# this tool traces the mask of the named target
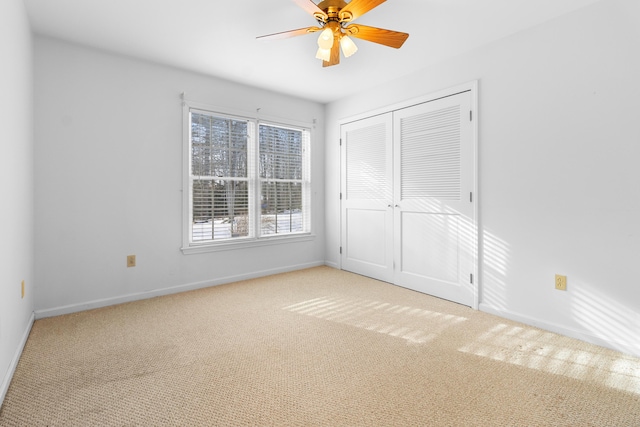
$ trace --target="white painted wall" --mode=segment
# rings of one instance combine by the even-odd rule
[[[33,190],[33,66],[32,43],[29,25],[22,0],[2,0],[0,4],[0,92],[0,309],[0,406],[3,400],[18,358],[32,322],[34,287],[34,225]],[[25,298],[21,298],[21,283],[24,279],[26,288]]]
[[[324,263],[324,106],[319,104],[180,70],[97,51],[46,38],[35,37],[35,54],[36,276],[37,280],[36,313],[38,317],[73,311],[176,291],[194,288]],[[261,115],[281,117],[308,123],[317,118],[318,125],[312,136],[312,174],[313,230],[319,237],[312,241],[266,247],[187,255],[181,253],[182,237],[182,107],[179,96],[183,91],[190,100],[254,114],[258,107]],[[126,268],[126,257],[129,253],[137,255],[137,267]]]
[[[389,105],[473,80],[479,79],[479,163],[481,246],[481,309],[640,356],[640,289],[637,268],[640,257],[640,101],[640,44],[637,0],[605,0],[433,67],[327,106],[326,195],[327,219],[327,264],[338,266],[340,239],[338,121]],[[554,273],[568,275],[568,292],[554,290]]]

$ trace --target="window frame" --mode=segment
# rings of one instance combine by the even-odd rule
[[[274,117],[247,113],[243,111],[236,111],[226,108],[220,108],[183,99],[183,170],[182,174],[183,182],[182,190],[183,196],[183,240],[181,250],[184,254],[202,253],[307,241],[315,239],[313,229],[311,196],[312,192],[311,175],[311,149],[313,138],[313,124]],[[220,240],[192,241],[193,212],[191,180],[192,176],[191,161],[191,127],[190,116],[192,112],[207,114],[222,118],[234,120],[247,121],[250,125],[249,133],[253,134],[247,148],[248,164],[248,180],[250,184],[251,213],[254,235]],[[261,180],[258,161],[259,155],[259,140],[258,131],[261,124],[289,129],[300,130],[308,134],[304,148],[307,152],[303,159],[303,202],[305,217],[304,223],[308,226],[305,231],[292,233],[261,235],[259,225],[262,212],[260,205]]]

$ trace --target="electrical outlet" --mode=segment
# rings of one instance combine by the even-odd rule
[[[127,258],[127,267],[135,267],[136,265],[136,256],[134,255],[128,255]]]
[[[567,277],[565,276],[556,274],[555,277],[555,289],[560,290],[566,291],[567,289]]]
[[[25,282],[26,281],[22,280],[21,285],[21,298],[24,298],[25,294]]]

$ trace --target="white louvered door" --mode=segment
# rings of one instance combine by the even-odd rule
[[[343,125],[341,129],[342,143],[342,244],[341,268],[469,306],[474,306],[475,285],[472,278],[476,267],[477,240],[475,198],[471,195],[475,188],[475,142],[471,117],[472,94],[469,90],[460,93]]]
[[[469,306],[473,304],[474,289],[471,276],[474,271],[476,236],[474,200],[471,195],[475,186],[474,153],[470,115],[471,109],[471,96],[469,91],[394,112],[394,155],[396,159],[394,178],[394,253],[397,261],[394,280],[396,284]]]
[[[393,170],[392,157],[392,114],[388,113],[341,126],[341,136],[343,144],[342,167],[343,176],[342,185],[342,250],[341,263],[343,269],[389,282],[393,282],[393,211],[392,207],[393,198],[392,175]]]

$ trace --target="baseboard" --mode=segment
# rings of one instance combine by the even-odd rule
[[[335,262],[325,261],[324,265],[335,269],[339,269],[338,263]]]
[[[252,272],[210,280],[180,285],[159,289],[137,293],[128,294],[120,296],[90,301],[35,311],[35,318],[38,319],[73,313],[98,308],[124,303],[193,290],[261,277],[325,265],[324,261],[314,262]]]
[[[586,331],[582,331],[560,325],[553,324],[539,319],[513,312],[506,310],[497,309],[489,305],[481,303],[478,310],[491,314],[539,328],[545,330],[607,348],[622,352],[636,357],[640,357],[640,346],[637,344],[623,343],[604,339],[594,335]]]
[[[5,376],[2,380],[2,382],[0,385],[0,407],[1,407],[7,392],[22,353],[25,346],[31,330],[35,320],[35,313],[32,313],[26,327],[21,340],[8,369]]]

